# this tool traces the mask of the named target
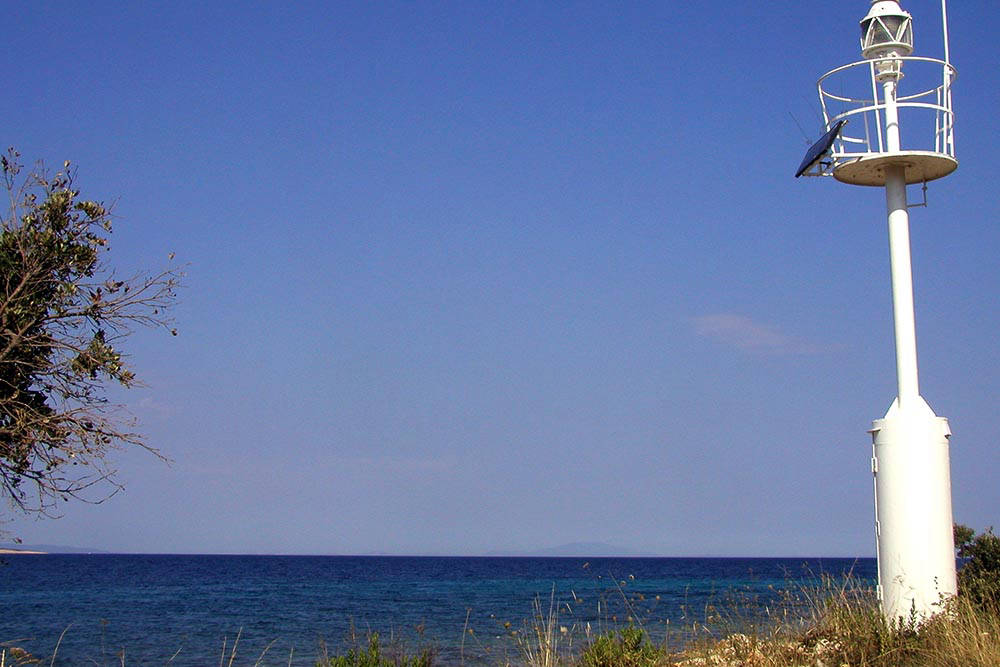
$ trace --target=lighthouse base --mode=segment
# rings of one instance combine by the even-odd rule
[[[949,438],[951,434],[947,419],[937,416],[922,398],[918,397],[902,409],[897,398],[883,418],[874,420],[872,429],[873,445],[872,469],[874,474],[879,590],[884,613],[891,622],[919,623],[940,611],[945,600],[957,593],[950,478]]]

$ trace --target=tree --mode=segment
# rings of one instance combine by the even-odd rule
[[[9,197],[9,209],[2,215],[0,234],[0,492],[17,511],[54,515],[58,502],[72,498],[99,503],[120,490],[109,456],[112,450],[131,444],[161,455],[134,431],[135,421],[120,407],[109,402],[108,389],[113,386],[134,387],[137,381],[120,346],[137,327],[163,327],[175,334],[169,315],[182,274],[174,268],[120,278],[104,264],[112,222],[111,210],[102,203],[81,198],[74,184],[75,174],[67,160],[62,171],[50,176],[41,164],[27,172],[19,162],[19,154],[12,147],[0,159],[3,178]]]
[[[966,560],[958,574],[959,594],[967,596],[977,605],[993,610],[1000,610],[1000,537],[994,535],[991,527],[977,536],[970,527],[955,523],[954,530],[955,544],[958,556]]]

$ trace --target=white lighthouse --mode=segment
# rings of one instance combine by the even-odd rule
[[[909,207],[926,205],[926,183],[950,174],[956,167],[951,89],[956,73],[949,61],[946,5],[941,0],[945,59],[913,56],[913,18],[894,0],[873,0],[868,14],[861,20],[861,49],[864,60],[835,68],[821,77],[817,85],[827,132],[809,151],[795,175],[832,176],[842,183],[885,188],[886,195],[898,393],[883,418],[874,420],[872,427],[875,518],[879,579],[878,592],[887,619],[919,622],[940,610],[941,601],[957,592],[951,500],[948,421],[936,415],[919,392],[909,234]],[[907,198],[907,185],[923,185],[923,202],[910,204]]]

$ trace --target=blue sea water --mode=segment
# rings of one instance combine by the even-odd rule
[[[503,653],[517,651],[510,631],[525,628],[537,599],[546,613],[554,600],[561,625],[578,638],[588,625],[594,632],[632,621],[642,622],[654,637],[666,628],[703,620],[709,605],[725,606],[727,599],[737,599],[763,614],[783,592],[814,584],[822,574],[838,578],[847,573],[867,582],[875,578],[875,559],[645,558],[381,557],[56,554],[6,556],[0,570],[0,643],[17,645],[39,656],[51,656],[58,642],[56,665],[121,665],[119,653],[124,647],[126,666],[169,664],[176,667],[218,666],[225,645],[227,665],[234,638],[241,632],[234,665],[254,665],[267,645],[271,645],[260,665],[314,665],[326,643],[330,656],[350,645],[350,636],[364,637],[370,631],[401,642],[411,650],[432,646],[440,664],[497,665]]]

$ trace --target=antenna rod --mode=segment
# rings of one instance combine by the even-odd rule
[[[942,117],[944,134],[942,138],[944,151],[953,156],[955,151],[954,140],[953,117],[951,113],[951,84],[953,76],[953,71],[950,64],[950,49],[946,0],[941,0],[944,47],[944,57],[945,65],[943,69],[942,101],[947,110],[946,114]]]
[[[945,63],[950,65],[949,37],[948,32],[948,24],[947,15],[946,0],[942,0],[941,4],[942,8],[942,19],[944,39],[944,57]],[[948,69],[950,73],[950,68],[948,68]]]

